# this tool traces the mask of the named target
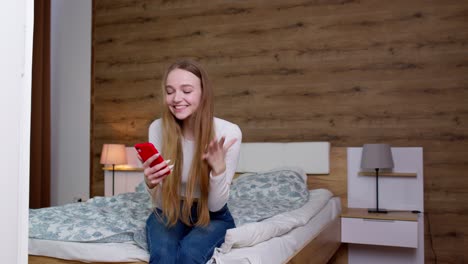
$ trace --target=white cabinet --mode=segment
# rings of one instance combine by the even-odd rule
[[[112,174],[112,166],[107,166],[103,168],[104,172],[104,192],[105,196],[112,196],[114,186],[114,195],[122,193],[130,192],[134,192],[137,185],[142,182],[144,176],[140,161],[138,159],[136,154],[136,150],[132,147],[126,147],[127,157],[127,165],[116,165],[114,173],[114,181]]]
[[[348,264],[357,264],[375,263],[384,264],[424,264],[424,218],[423,213],[415,214],[410,211],[424,211],[424,200],[423,149],[418,147],[392,147],[392,154],[395,166],[391,173],[381,173],[379,177],[379,207],[388,210],[388,214],[367,213],[367,208],[376,208],[376,180],[373,174],[366,176],[362,174],[360,169],[362,148],[348,148],[347,154],[348,162],[348,210],[343,210],[342,216],[342,243],[348,243]],[[408,172],[412,177],[406,177]]]
[[[114,174],[114,195],[129,192],[134,192],[137,185],[143,181],[144,174],[141,168],[123,168],[117,167]],[[105,186],[105,196],[112,196],[113,190],[112,168],[104,168]]]
[[[394,214],[390,212],[387,214],[371,215],[364,209],[354,209],[350,208],[344,211],[341,219],[342,223],[342,242],[347,243],[401,247],[416,248],[418,247],[418,226],[417,215],[410,212],[401,212],[397,214]],[[400,215],[403,215],[405,220],[399,220],[401,219]]]

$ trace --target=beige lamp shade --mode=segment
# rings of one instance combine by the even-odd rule
[[[124,144],[104,144],[102,150],[100,163],[102,164],[113,165],[111,164],[118,165],[125,164],[127,163],[126,152],[126,148]]]
[[[366,169],[390,169],[394,167],[394,164],[390,145],[386,144],[364,144],[362,152],[361,164],[361,168]]]

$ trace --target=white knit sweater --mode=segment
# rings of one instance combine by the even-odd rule
[[[217,176],[213,176],[210,171],[210,186],[208,204],[209,210],[213,212],[220,210],[226,203],[229,197],[230,184],[235,173],[239,158],[240,148],[242,138],[242,134],[240,129],[237,125],[222,119],[214,118],[215,134],[219,140],[223,135],[228,143],[232,138],[236,138],[237,140],[230,148],[227,153],[225,158],[226,166],[225,172]],[[182,142],[183,150],[183,158],[182,181],[180,188],[180,195],[185,196],[185,187],[188,180],[190,167],[194,154],[195,142],[184,138]],[[153,121],[149,128],[149,141],[154,144],[157,149],[161,151],[162,145],[162,119],[158,119]],[[161,188],[163,188],[163,183],[160,183],[158,186],[152,189],[147,188],[152,197],[153,205],[161,209]],[[194,197],[200,197],[200,189],[197,187],[194,193]]]

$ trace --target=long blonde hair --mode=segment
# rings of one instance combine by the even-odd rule
[[[208,163],[201,158],[205,148],[214,137],[214,133],[213,114],[214,110],[213,93],[206,74],[202,67],[192,60],[183,59],[175,62],[166,71],[162,81],[162,97],[163,101],[162,120],[163,129],[162,132],[162,153],[164,158],[174,160],[174,167],[172,173],[164,179],[162,191],[162,210],[167,220],[166,225],[171,226],[175,225],[178,219],[187,225],[191,225],[191,210],[194,200],[194,190],[198,185],[200,189],[200,197],[197,204],[198,220],[194,225],[201,226],[207,226],[210,220],[208,207],[209,177],[210,169]],[[193,159],[190,168],[182,210],[180,210],[180,204],[181,198],[179,192],[182,176],[183,161],[182,138],[182,121],[176,119],[170,111],[165,99],[165,87],[168,74],[175,69],[180,69],[188,71],[195,75],[200,79],[202,92],[199,106],[197,110],[192,114],[194,119],[194,134],[195,146]]]

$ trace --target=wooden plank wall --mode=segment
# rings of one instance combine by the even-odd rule
[[[360,146],[365,143],[387,142],[395,146],[423,146],[424,150],[426,233],[425,250],[427,263],[462,263],[468,260],[468,174],[468,1],[402,0],[387,1],[371,0],[286,0],[282,1],[164,0],[154,1],[94,0],[93,5],[93,37],[92,148],[91,195],[103,195],[103,176],[99,159],[102,144],[114,142],[130,145],[147,139],[147,127],[160,113],[160,83],[162,73],[167,64],[179,57],[195,58],[205,65],[216,88],[216,115],[236,123],[241,127],[245,141],[299,141],[328,140],[335,146]]]

